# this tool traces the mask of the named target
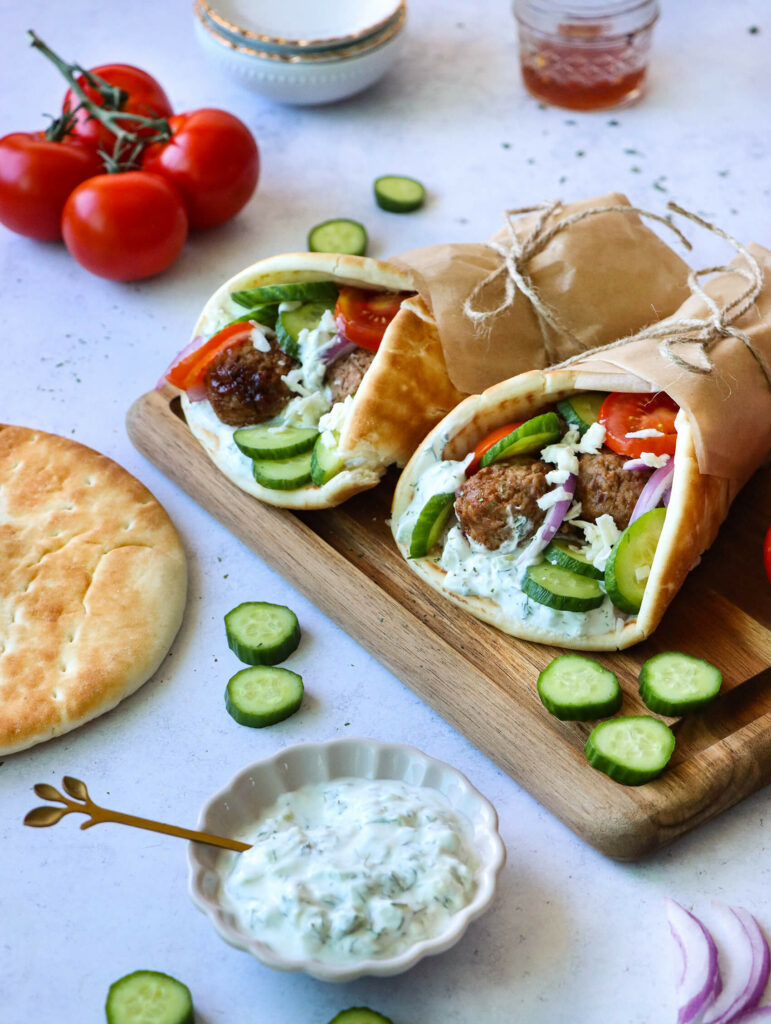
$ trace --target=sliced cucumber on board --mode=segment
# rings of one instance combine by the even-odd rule
[[[670,728],[658,718],[644,716],[623,716],[606,721],[595,727],[586,742],[585,755],[592,766],[617,781],[629,785],[638,785],[650,781],[661,773],[669,761],[675,746],[675,737]]]
[[[583,721],[605,717],[615,714],[621,706],[622,696],[616,675],[594,659],[578,654],[566,654],[556,658],[539,674],[537,688],[540,699],[549,712],[561,720]]]
[[[662,652],[647,660],[642,667],[639,677],[639,691],[643,701],[650,710],[658,714],[677,716],[700,709],[709,703],[718,695],[722,682],[722,675],[719,669],[705,660],[678,652]]]

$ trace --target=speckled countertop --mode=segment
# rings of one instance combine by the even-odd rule
[[[666,1],[656,33],[649,94],[639,106],[613,113],[577,114],[542,107],[523,93],[517,67],[513,21],[506,0],[411,0],[407,45],[395,70],[377,86],[350,101],[318,109],[282,109],[227,82],[201,63],[187,0],[110,5],[80,0],[63,5],[37,0],[0,3],[0,133],[39,126],[39,112],[55,110],[62,90],[55,74],[26,45],[23,31],[31,25],[56,48],[90,66],[114,59],[144,66],[161,79],[178,110],[216,104],[240,115],[256,133],[264,161],[259,191],[233,223],[192,240],[172,270],[151,281],[121,286],[90,277],[59,246],[37,244],[1,230],[4,384],[0,418],[69,435],[112,456],[149,485],[177,522],[190,556],[191,587],[187,617],[170,655],[154,679],[116,710],[69,735],[5,760],[0,769],[0,1021],[80,1024],[101,1021],[109,983],[139,966],[164,970],[191,985],[201,1023],[325,1024],[343,1006],[367,1004],[391,1016],[396,1024],[475,1024],[481,1022],[656,1024],[672,1019],[672,960],[662,903],[665,894],[704,910],[713,896],[750,907],[771,932],[771,794],[767,789],[638,866],[613,864],[586,846],[341,631],[134,451],[124,430],[124,414],[186,340],[202,302],[222,280],[262,255],[303,248],[308,226],[332,216],[350,216],[366,223],[376,257],[431,242],[482,239],[499,227],[503,208],[560,196],[568,200],[618,189],[640,204],[660,210],[669,196],[717,221],[742,239],[770,243],[771,18],[765,0]],[[96,801],[149,816],[193,825],[203,800],[243,765],[292,742],[350,734],[409,742],[462,769],[496,806],[509,855],[494,908],[453,949],[400,977],[336,986],[273,972],[223,944],[186,896],[186,849],[178,841],[106,825],[82,834],[71,820],[48,832],[23,829],[20,819],[35,802],[31,785],[70,773],[87,780]],[[224,713],[221,690],[234,665],[223,638],[222,614],[240,601],[257,596],[293,606],[304,626],[304,641],[292,664],[304,676],[309,697],[301,713],[268,731],[241,729]],[[400,218],[375,209],[369,193],[373,178],[393,171],[425,181],[430,201],[415,215]],[[694,261],[723,259],[726,253],[701,240]]]

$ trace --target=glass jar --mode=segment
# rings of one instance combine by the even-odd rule
[[[660,12],[657,0],[514,0],[513,8],[518,25],[521,68],[525,86],[532,95],[546,103],[575,110],[601,110],[632,103],[643,94],[653,26]]]

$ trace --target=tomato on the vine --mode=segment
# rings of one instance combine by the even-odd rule
[[[169,118],[172,134],[170,141],[150,144],[142,156],[142,169],[161,174],[170,179],[178,189],[185,203],[191,228],[199,229],[214,227],[232,218],[248,202],[256,187],[259,174],[259,154],[257,145],[248,127],[236,117],[222,110],[204,108]]]
[[[120,109],[127,112],[154,118],[166,118],[172,116],[173,110],[167,95],[158,81],[140,68],[123,64],[107,64],[90,69],[91,73],[95,74],[127,93],[128,97]],[[71,131],[74,136],[91,145],[111,153],[115,144],[115,135],[84,109],[76,109],[80,101],[70,88],[64,98],[62,112],[75,111]],[[77,80],[90,100],[98,106],[103,107],[105,102],[98,90],[88,84],[84,76],[80,75]],[[145,137],[152,133],[152,129],[127,119],[120,125]]]
[[[62,218],[62,232],[67,249],[79,263],[94,274],[115,280],[130,281],[156,274],[171,264],[180,252],[186,238],[188,223],[184,205],[174,186],[161,176],[140,171],[115,174],[103,174],[86,180],[73,191],[66,202]]]
[[[679,407],[664,391],[651,394],[612,392],[605,399],[600,410],[599,421],[606,429],[605,443],[613,452],[636,458],[646,451],[655,455],[674,455],[677,437],[675,420]],[[639,437],[626,436],[637,432],[650,430],[658,431],[651,436]]]
[[[340,291],[334,311],[334,316],[338,332],[349,341],[372,351],[377,351],[387,327],[399,311],[404,294],[396,292],[377,292],[345,285]]]
[[[100,159],[93,149],[66,136],[61,142],[46,139],[44,132],[15,132],[0,139],[0,222],[13,231],[26,236],[42,240],[56,240],[61,238],[61,216],[64,205],[70,193],[83,181],[102,170]]]

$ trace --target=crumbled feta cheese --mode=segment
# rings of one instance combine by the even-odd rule
[[[566,483],[570,476],[569,471],[564,469],[556,469],[546,473],[546,478],[545,478],[548,483],[560,485]]]
[[[537,499],[537,504],[542,510],[546,510],[563,501],[570,500],[573,495],[562,487],[558,487],[553,490],[548,492],[541,497]]]
[[[635,579],[638,583],[642,582],[648,579],[649,575],[650,575],[651,567],[647,565],[644,565],[636,568],[634,573]]]
[[[667,464],[670,458],[669,454],[656,455],[649,452],[642,452],[639,459],[647,466],[654,468],[659,468]]]
[[[582,512],[582,503],[578,501],[573,501],[565,515],[564,519],[567,521],[575,520]]]
[[[578,447],[578,451],[582,453],[593,454],[597,454],[604,443],[606,431],[604,426],[598,422],[591,424],[580,440]]]
[[[608,514],[602,514],[595,523],[578,520],[574,520],[574,525],[580,526],[583,530],[586,538],[586,544],[582,550],[582,554],[599,570],[604,571],[611,552],[621,535],[612,517]]]
[[[629,439],[640,438],[645,438],[665,436],[663,432],[655,428],[648,428],[626,433],[625,437]]]
[[[541,459],[556,466],[558,470],[566,471],[573,474],[578,474],[578,460],[575,453],[578,445],[578,431],[571,426],[560,441],[546,446],[541,450]]]
[[[269,352],[272,348],[269,340],[264,332],[263,326],[253,322],[252,323],[253,328],[251,334],[251,338],[253,346],[257,351],[264,352]]]

